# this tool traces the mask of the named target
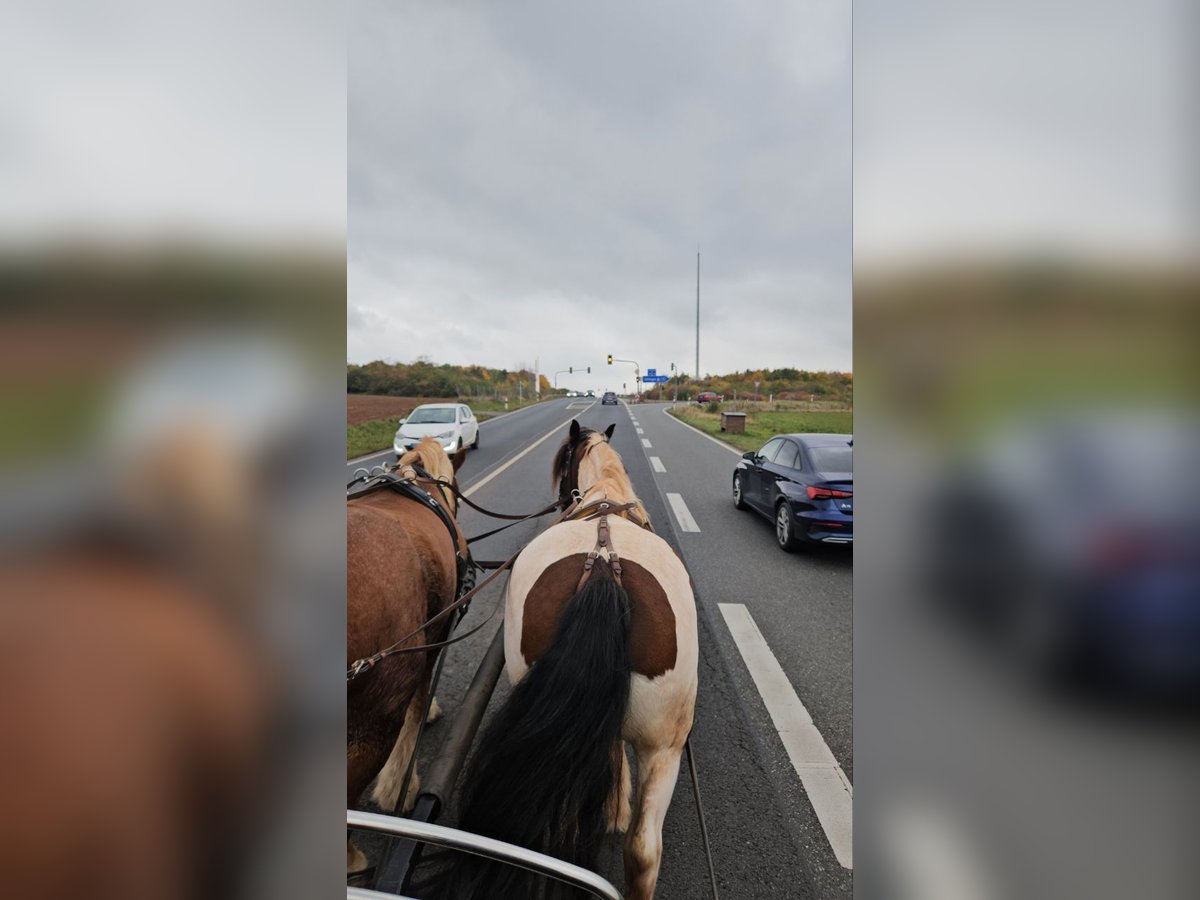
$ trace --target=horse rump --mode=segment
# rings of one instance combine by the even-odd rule
[[[619,769],[613,749],[620,736],[629,696],[631,671],[628,637],[631,602],[625,590],[600,570],[565,606],[550,647],[517,684],[485,730],[478,749],[465,774],[460,805],[459,828],[518,845],[594,870],[606,828],[605,807]],[[559,898],[580,896],[576,889],[512,866],[460,852],[435,877],[432,896],[444,898]]]

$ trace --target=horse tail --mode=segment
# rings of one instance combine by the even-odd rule
[[[594,870],[606,828],[605,806],[619,771],[613,749],[619,739],[629,697],[631,672],[629,641],[630,598],[625,590],[601,570],[566,604],[550,647],[514,688],[494,716],[464,777],[458,827],[532,849]],[[494,863],[473,855],[459,853],[447,875],[445,897],[527,898],[539,895],[538,876],[515,866]],[[545,897],[577,896],[577,892],[547,879]]]

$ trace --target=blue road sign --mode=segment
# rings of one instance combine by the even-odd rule
[[[646,371],[646,377],[651,378],[657,375],[656,368],[648,368]]]
[[[642,381],[648,383],[659,383],[666,382],[670,379],[665,375],[647,375],[642,377]]]

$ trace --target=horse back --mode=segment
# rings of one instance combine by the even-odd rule
[[[630,597],[629,641],[633,673],[651,681],[695,681],[696,659],[696,613],[690,580],[680,560],[662,538],[623,519],[609,517],[610,542],[620,560],[622,585]],[[515,563],[506,598],[506,660],[510,679],[517,681],[549,646],[563,610],[578,589],[588,554],[596,546],[597,522],[577,521],[557,524],[533,540]],[[602,553],[592,570],[591,578],[613,578],[611,567]]]
[[[454,600],[456,582],[455,548],[442,521],[432,512],[407,499],[379,493],[347,505],[347,661],[369,655],[414,630]]]

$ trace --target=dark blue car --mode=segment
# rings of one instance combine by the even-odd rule
[[[733,473],[733,498],[737,509],[753,509],[774,521],[777,541],[782,550],[791,552],[806,543],[851,544],[853,539],[853,437],[846,434],[787,434],[774,437],[759,450],[745,453]]]

